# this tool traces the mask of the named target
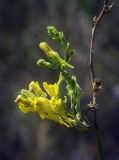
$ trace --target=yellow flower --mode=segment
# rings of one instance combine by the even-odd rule
[[[56,114],[60,114],[65,115],[65,110],[63,101],[59,98],[60,99],[54,99],[56,98],[52,97],[49,103],[50,103],[51,108],[52,106],[52,111],[56,113]]]
[[[59,92],[59,87],[56,83],[54,84],[49,84],[49,86],[47,82],[43,82],[43,85],[46,91],[50,97],[55,96],[53,97],[58,98]]]
[[[56,83],[54,84],[49,84],[48,86],[47,82],[44,82],[43,85],[46,91],[51,98],[49,102],[50,106],[52,107],[52,111],[54,111],[56,113],[61,114],[65,114],[64,102],[63,102],[59,96],[59,87]]]
[[[35,109],[36,109],[38,114],[40,115],[41,119],[46,119],[44,118],[52,119],[56,119],[56,117],[54,113],[52,112],[52,108],[49,104],[49,100],[48,99],[43,97],[39,97],[36,104],[35,105]]]
[[[29,85],[29,91],[32,92],[37,96],[42,96],[46,97],[47,96],[46,93],[43,92],[38,82],[36,81],[37,82],[32,81]]]
[[[25,113],[31,112],[35,112],[34,108],[31,106],[30,101],[29,101],[21,96],[20,94],[16,99],[15,102],[17,102],[20,110]]]
[[[38,112],[40,113],[43,112],[41,113],[46,113],[48,116],[48,112],[50,114],[52,111],[52,109],[50,105],[49,104],[49,100],[48,99],[43,97],[39,97],[38,99],[35,107],[36,107]]]

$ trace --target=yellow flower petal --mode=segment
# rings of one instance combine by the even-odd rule
[[[40,111],[38,112],[46,113],[47,113],[47,114],[52,112],[52,109],[50,105],[49,104],[49,100],[48,99],[43,97],[39,97],[37,100],[36,107],[38,108],[36,109]]]
[[[53,96],[50,101],[50,106],[52,107],[52,111],[56,112],[55,113],[64,115],[65,113],[64,105],[61,99],[55,99]]]
[[[23,113],[34,112],[35,112],[34,108],[32,107],[25,107],[22,103],[21,105],[20,103],[19,108]]]
[[[37,82],[32,81],[29,85],[29,91],[32,92],[37,96],[42,96],[46,97],[47,96],[42,90],[38,82],[36,81]]]
[[[54,84],[49,84],[49,86],[47,82],[44,82],[43,85],[45,89],[48,94],[48,95],[52,97],[52,96],[57,97],[59,93],[59,87],[56,83]]]

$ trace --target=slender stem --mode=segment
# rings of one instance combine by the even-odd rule
[[[89,105],[89,107],[93,109],[92,112],[93,110],[94,120],[94,129],[91,131],[94,133],[97,144],[97,146],[99,153],[100,160],[104,160],[104,158],[102,146],[98,131],[97,116],[97,100],[96,102],[97,93],[101,88],[101,80],[96,80],[96,76],[94,62],[94,52],[95,54],[94,48],[94,44],[96,36],[98,26],[100,23],[104,15],[108,12],[109,12],[112,7],[112,3],[110,6],[109,4],[109,0],[105,0],[102,8],[98,16],[95,16],[93,19],[93,23],[94,23],[92,28],[90,46],[90,50],[89,55],[90,55],[89,59],[90,67],[90,74],[92,86],[92,100]]]
[[[103,17],[112,7],[113,6],[108,4],[109,2],[109,0],[105,0],[102,8],[98,16],[95,16],[93,19],[94,24],[92,28],[91,40],[90,45],[90,54],[89,52],[90,57],[89,61],[90,65],[90,72],[92,87],[92,98],[93,96],[92,102],[94,109],[96,106],[96,92],[94,91],[94,87],[95,87],[97,86],[94,86],[95,78],[96,73],[95,75],[94,59],[94,52],[95,54],[94,49],[94,40],[95,42],[97,28],[101,21]]]
[[[97,145],[99,156],[100,160],[104,160],[104,155],[101,141],[99,134],[97,129],[96,129],[93,131]]]
[[[92,28],[91,42],[90,45],[90,71],[92,82],[94,81],[95,77],[94,62],[93,64],[94,54],[94,43],[96,34],[97,28],[101,20],[105,13],[107,13],[112,8],[113,4],[111,5],[107,4],[109,3],[109,0],[105,0],[104,3],[103,7],[102,7],[101,11],[97,17],[96,15],[93,19],[94,24]],[[92,84],[93,86],[93,83]]]

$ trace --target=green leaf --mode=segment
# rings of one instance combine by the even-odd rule
[[[81,117],[81,112],[80,103],[80,99],[82,95],[82,91],[78,83],[77,82],[76,77],[74,76],[70,76],[68,72],[64,69],[62,69],[62,75],[63,75],[66,82],[67,95],[70,97],[71,105],[71,111],[76,114],[77,114],[80,119]]]

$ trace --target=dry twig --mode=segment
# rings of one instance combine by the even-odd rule
[[[102,8],[98,16],[94,16],[93,19],[93,24],[91,37],[90,48],[90,72],[92,87],[92,101],[88,104],[90,105],[88,105],[91,110],[92,112],[93,110],[94,120],[94,124],[93,129],[94,129],[93,133],[95,134],[96,140],[98,146],[100,158],[100,160],[104,160],[103,150],[102,147],[99,135],[98,134],[97,117],[97,107],[98,105],[96,99],[98,91],[102,88],[102,83],[101,79],[97,79],[96,76],[95,68],[94,63],[94,53],[95,55],[94,48],[94,43],[95,41],[97,28],[101,21],[104,15],[110,11],[113,5],[114,4],[109,5],[109,0],[105,0]]]
[[[96,79],[96,76],[94,64],[94,40],[95,42],[97,28],[101,21],[104,15],[110,11],[113,5],[114,4],[109,5],[109,0],[105,0],[102,8],[98,16],[94,16],[93,19],[93,24],[91,37],[90,48],[90,72],[92,87],[92,101],[89,105],[89,107],[95,109],[97,107],[96,98],[97,93],[102,87],[102,83],[100,79]]]

